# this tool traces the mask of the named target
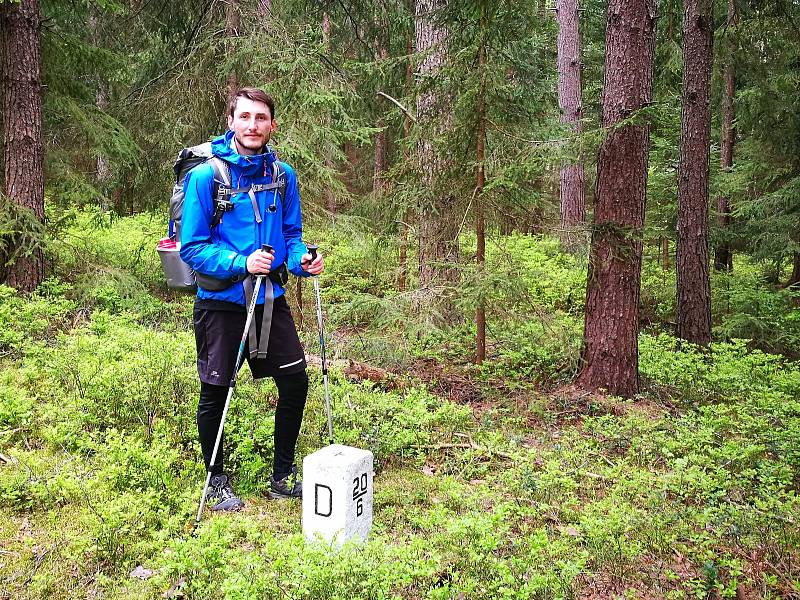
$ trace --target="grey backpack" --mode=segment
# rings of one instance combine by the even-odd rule
[[[184,148],[180,151],[174,164],[175,182],[169,204],[169,237],[161,240],[157,249],[161,260],[169,288],[190,291],[196,290],[198,284],[204,289],[215,291],[224,289],[243,278],[226,279],[222,280],[194,272],[179,256],[180,229],[184,199],[184,182],[189,171],[200,164],[210,162],[214,171],[214,213],[210,225],[212,229],[219,225],[224,213],[233,209],[233,204],[229,198],[234,194],[247,192],[250,196],[256,222],[260,223],[261,219],[254,193],[265,190],[277,190],[283,203],[286,184],[285,170],[279,161],[273,162],[272,184],[256,184],[242,188],[234,188],[231,181],[230,168],[227,162],[213,155],[210,141],[196,146]]]

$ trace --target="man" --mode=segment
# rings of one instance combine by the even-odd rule
[[[228,132],[212,141],[213,159],[191,170],[184,183],[185,195],[181,226],[181,257],[197,273],[198,289],[193,312],[201,387],[197,415],[198,432],[207,468],[212,474],[208,496],[214,510],[239,510],[244,504],[234,493],[229,476],[224,472],[222,442],[213,466],[210,462],[246,318],[247,299],[253,295],[253,275],[264,275],[250,334],[247,359],[254,378],[274,377],[279,395],[275,418],[273,474],[270,479],[270,495],[274,498],[301,498],[302,492],[294,457],[308,389],[304,355],[284,293],[286,269],[299,276],[317,275],[323,271],[323,259],[319,253],[313,261],[302,241],[302,221],[296,175],[289,165],[277,162],[275,153],[267,144],[276,126],[273,99],[261,89],[242,88],[232,96],[228,109]],[[273,253],[260,250],[265,243],[273,248]]]

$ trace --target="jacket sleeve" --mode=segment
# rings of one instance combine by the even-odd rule
[[[284,199],[283,233],[287,248],[287,266],[290,272],[301,277],[309,277],[310,273],[303,270],[301,266],[301,258],[308,251],[302,240],[302,219],[299,193],[296,175],[293,169],[283,162],[286,173],[286,187]]]
[[[192,169],[187,175],[184,184],[184,199],[180,235],[181,245],[180,256],[194,271],[221,279],[225,279],[246,273],[246,256],[213,242],[211,234],[211,223],[214,211],[213,202],[213,168],[208,163]]]

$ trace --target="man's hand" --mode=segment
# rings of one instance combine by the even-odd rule
[[[258,249],[247,257],[246,264],[247,272],[251,274],[261,275],[268,274],[271,268],[272,261],[274,260],[274,254]]]
[[[303,270],[313,275],[319,275],[324,269],[324,261],[321,253],[317,252],[316,258],[312,263],[312,255],[309,253],[304,254],[301,259],[301,266]]]

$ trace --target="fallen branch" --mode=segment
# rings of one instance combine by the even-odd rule
[[[343,360],[329,360],[327,362],[328,366],[341,370],[344,375],[361,381],[366,380],[379,384],[388,389],[400,389],[404,387],[403,383],[397,375],[385,369],[364,363],[357,362],[351,359]],[[306,356],[307,365],[321,367],[321,357],[310,354]]]
[[[356,378],[360,380],[368,380],[377,383],[384,384],[388,384],[392,387],[399,387],[399,383],[396,376],[392,373],[384,369],[349,359],[349,365],[344,369],[343,373],[348,376]]]

